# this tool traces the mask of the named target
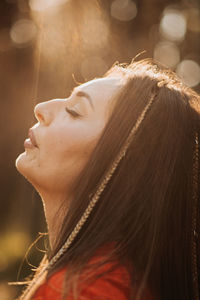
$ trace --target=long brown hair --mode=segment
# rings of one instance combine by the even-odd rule
[[[151,97],[153,90],[157,89],[155,100],[132,141],[127,152],[103,192],[87,221],[69,248],[49,271],[48,277],[63,266],[67,266],[66,283],[66,291],[72,288],[78,276],[99,247],[111,242],[115,243],[114,249],[108,254],[106,262],[117,256],[119,262],[125,264],[131,262],[134,268],[128,268],[132,282],[132,287],[138,286],[138,298],[142,293],[142,287],[147,284],[153,292],[156,300],[174,300],[181,299],[196,300],[193,285],[193,269],[191,247],[193,239],[192,225],[193,219],[193,156],[195,149],[195,131],[200,135],[199,97],[194,91],[184,85],[178,77],[171,71],[150,59],[146,59],[126,65],[114,65],[104,76],[123,76],[127,78],[126,82],[120,94],[114,101],[114,107],[106,126],[87,164],[80,175],[74,186],[74,198],[65,217],[60,233],[57,237],[56,246],[51,251],[50,258],[54,256],[64,243],[72,231],[88,205],[92,195],[94,194],[110,163],[118,153],[128,134]],[[131,299],[137,296],[132,294]],[[200,217],[198,206],[198,217]]]

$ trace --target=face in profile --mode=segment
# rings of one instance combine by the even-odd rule
[[[37,104],[35,108],[35,116],[38,122],[29,130],[29,138],[25,140],[24,146],[26,150],[16,159],[16,166],[19,172],[27,178],[32,183],[39,193],[51,193],[60,194],[70,192],[70,187],[88,160],[98,140],[107,121],[112,108],[111,99],[119,92],[122,85],[121,79],[116,77],[107,77],[93,80],[76,87],[69,98],[65,99],[57,99]]]

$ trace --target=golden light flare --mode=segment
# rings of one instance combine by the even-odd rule
[[[42,63],[40,67],[41,68],[45,67],[48,63],[48,68],[57,64],[58,63],[66,64],[66,68],[70,67],[72,59],[76,60],[81,57],[83,59],[89,55],[102,57],[102,56],[107,54],[109,50],[109,42],[111,37],[110,32],[110,25],[108,19],[102,13],[98,6],[94,2],[88,1],[84,2],[89,5],[83,5],[78,8],[72,5],[73,1],[69,4],[69,10],[65,9],[56,10],[56,9],[40,11],[32,11],[32,17],[40,29],[40,39],[37,40],[37,47],[42,59]],[[97,60],[97,69],[100,70],[100,60]],[[67,53],[71,55],[71,59],[69,62],[66,56]]]

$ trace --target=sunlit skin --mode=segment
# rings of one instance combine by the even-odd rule
[[[121,78],[107,77],[105,78],[95,79],[76,87],[68,99],[57,99],[37,104],[34,111],[37,122],[32,128],[37,145],[36,148],[29,139],[25,144],[25,152],[19,155],[16,161],[16,166],[19,172],[27,178],[39,193],[43,202],[49,233],[50,242],[52,246],[59,226],[62,222],[62,216],[59,214],[59,224],[55,224],[54,217],[63,201],[69,202],[73,200],[73,196],[72,185],[90,157],[91,153],[94,148],[107,121],[113,106],[112,98],[119,93],[123,84]],[[84,93],[89,94],[90,102],[84,94]]]

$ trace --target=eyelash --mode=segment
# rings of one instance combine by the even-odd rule
[[[79,118],[82,116],[80,114],[75,111],[70,109],[66,107],[65,106],[65,110],[74,118]]]

